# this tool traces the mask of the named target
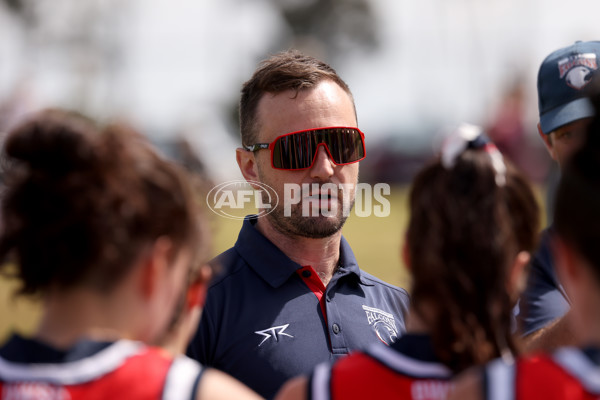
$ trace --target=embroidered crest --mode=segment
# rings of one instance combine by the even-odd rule
[[[379,339],[387,345],[389,345],[396,341],[398,337],[395,320],[393,315],[379,309],[366,306],[367,305],[361,305],[366,314],[367,320],[370,326],[372,326]]]
[[[579,54],[562,59],[558,61],[558,66],[561,80],[564,77],[567,85],[575,89],[579,90],[586,86],[591,80],[592,74],[598,67],[596,54],[592,53],[588,53],[584,54]]]

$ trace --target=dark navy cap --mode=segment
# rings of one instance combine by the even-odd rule
[[[580,119],[594,116],[593,107],[587,97],[587,91],[583,89],[589,84],[598,67],[600,56],[600,41],[583,42],[579,41],[572,45],[555,51],[545,58],[540,67],[538,75],[538,94],[540,121],[542,131],[547,134],[565,125]]]

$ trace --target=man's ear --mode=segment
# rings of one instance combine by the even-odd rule
[[[516,301],[525,288],[527,277],[527,267],[531,258],[530,253],[526,251],[521,251],[516,256],[509,270],[507,286],[507,290],[510,295],[512,300]]]
[[[236,160],[238,164],[240,170],[242,174],[246,181],[251,182],[255,182],[259,181],[258,173],[258,169],[254,153],[250,151],[246,150],[242,148],[236,148]],[[251,186],[255,187],[255,189],[259,189],[255,185],[251,183]]]
[[[171,251],[173,246],[171,240],[163,237],[157,239],[141,260],[141,274],[140,285],[142,296],[146,299],[151,298],[154,294],[157,287],[164,278],[166,270],[169,268]]]
[[[537,124],[538,132],[539,134],[544,143],[547,150],[549,154],[553,160],[557,161],[556,151],[555,150],[552,142],[552,138],[550,134],[546,134],[542,131],[540,123]]]

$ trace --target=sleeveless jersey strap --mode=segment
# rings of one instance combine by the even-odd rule
[[[198,385],[203,369],[199,363],[185,356],[180,356],[175,359],[170,367],[166,379],[162,399],[165,400],[190,400],[195,399]]]
[[[595,395],[600,394],[600,367],[594,363],[583,353],[579,349],[571,347],[567,347],[556,350],[552,357],[554,362],[555,362],[571,375],[576,378],[587,391]]]
[[[331,378],[331,364],[327,363],[322,363],[317,365],[309,378],[309,400],[330,400]]]
[[[501,360],[496,360],[487,365],[484,371],[484,388],[485,398],[489,400],[515,400],[515,370],[516,372],[515,364],[508,364]]]

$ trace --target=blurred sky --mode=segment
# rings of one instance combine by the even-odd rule
[[[27,24],[0,1],[0,106],[9,104],[14,119],[35,108],[52,105],[76,108],[98,117],[120,116],[129,120],[149,134],[161,136],[184,134],[198,151],[217,181],[239,178],[235,162],[236,128],[230,123],[231,105],[237,101],[240,86],[251,74],[257,62],[274,51],[290,28],[270,0],[37,0],[36,5],[37,24]],[[316,44],[315,52],[332,65],[350,86],[354,94],[361,129],[366,132],[368,144],[390,139],[408,151],[428,146],[435,134],[462,121],[485,124],[491,119],[505,90],[519,77],[523,82],[526,96],[526,126],[532,141],[536,141],[537,103],[535,91],[537,68],[547,53],[576,41],[600,39],[600,1],[593,0],[367,0],[372,7],[379,46],[372,49],[351,49],[333,57]],[[286,4],[301,0],[278,0]]]

